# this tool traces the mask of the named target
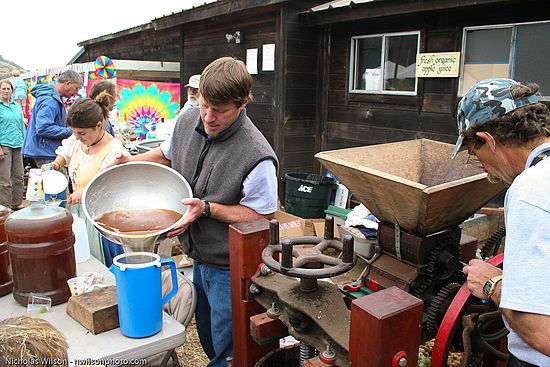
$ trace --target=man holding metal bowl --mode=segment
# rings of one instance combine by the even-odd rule
[[[187,211],[167,236],[172,237],[177,235],[185,251],[194,261],[193,279],[197,292],[196,323],[202,347],[211,361],[208,366],[226,366],[226,358],[233,355],[230,291],[228,226],[232,223],[255,220],[264,217],[270,219],[277,207],[277,157],[268,142],[247,116],[245,107],[251,102],[252,78],[242,61],[229,57],[222,57],[209,64],[201,74],[200,85],[199,108],[186,111],[176,125],[171,138],[163,142],[161,146],[146,153],[134,156],[122,153],[116,160],[117,164],[133,161],[150,161],[168,165],[183,175],[190,184],[193,191],[193,198],[182,199],[182,203],[187,206]]]

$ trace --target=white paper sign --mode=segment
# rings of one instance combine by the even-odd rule
[[[417,54],[416,67],[416,75],[419,77],[431,78],[452,77],[458,77],[459,73],[460,57],[460,52],[442,52],[438,53],[421,53]]]
[[[258,58],[258,50],[259,49],[256,48],[252,49],[247,49],[246,58],[246,63],[247,69],[250,74],[258,74],[257,60]]]
[[[264,44],[262,48],[262,71],[274,71],[275,69],[275,44]]]

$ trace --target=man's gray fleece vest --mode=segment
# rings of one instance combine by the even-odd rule
[[[237,205],[243,197],[242,190],[244,180],[257,164],[265,160],[272,160],[277,168],[278,163],[275,153],[267,141],[246,115],[246,110],[242,111],[234,123],[215,138],[211,138],[206,135],[200,117],[199,108],[192,108],[185,113],[176,124],[172,138],[172,155],[171,166],[185,177],[192,187],[194,197],[226,205]],[[198,218],[179,238],[184,250],[196,261],[214,266],[228,268],[229,264],[228,224],[209,218]]]

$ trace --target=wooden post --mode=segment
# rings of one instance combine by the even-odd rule
[[[354,367],[377,367],[400,366],[400,360],[407,361],[406,366],[417,366],[418,350],[420,342],[423,301],[396,287],[391,287],[364,297],[358,298],[352,302],[349,346],[349,359]]]
[[[261,257],[262,250],[267,246],[269,239],[269,222],[263,218],[256,221],[233,224],[229,228],[230,261],[231,267],[230,277],[231,285],[232,319],[232,329],[234,353],[234,365],[241,367],[252,367],[259,359],[272,350],[278,348],[278,341],[260,346],[250,336],[250,317],[265,312],[264,308],[252,299],[249,289],[251,283],[250,279],[255,273],[262,262]]]

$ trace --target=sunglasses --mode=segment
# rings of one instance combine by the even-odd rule
[[[483,168],[482,164],[475,154],[476,145],[478,144],[478,140],[476,138],[471,146],[471,148],[470,149],[466,143],[465,146],[463,150],[467,150],[468,153],[466,163],[465,161],[465,166],[473,166],[479,168]]]

